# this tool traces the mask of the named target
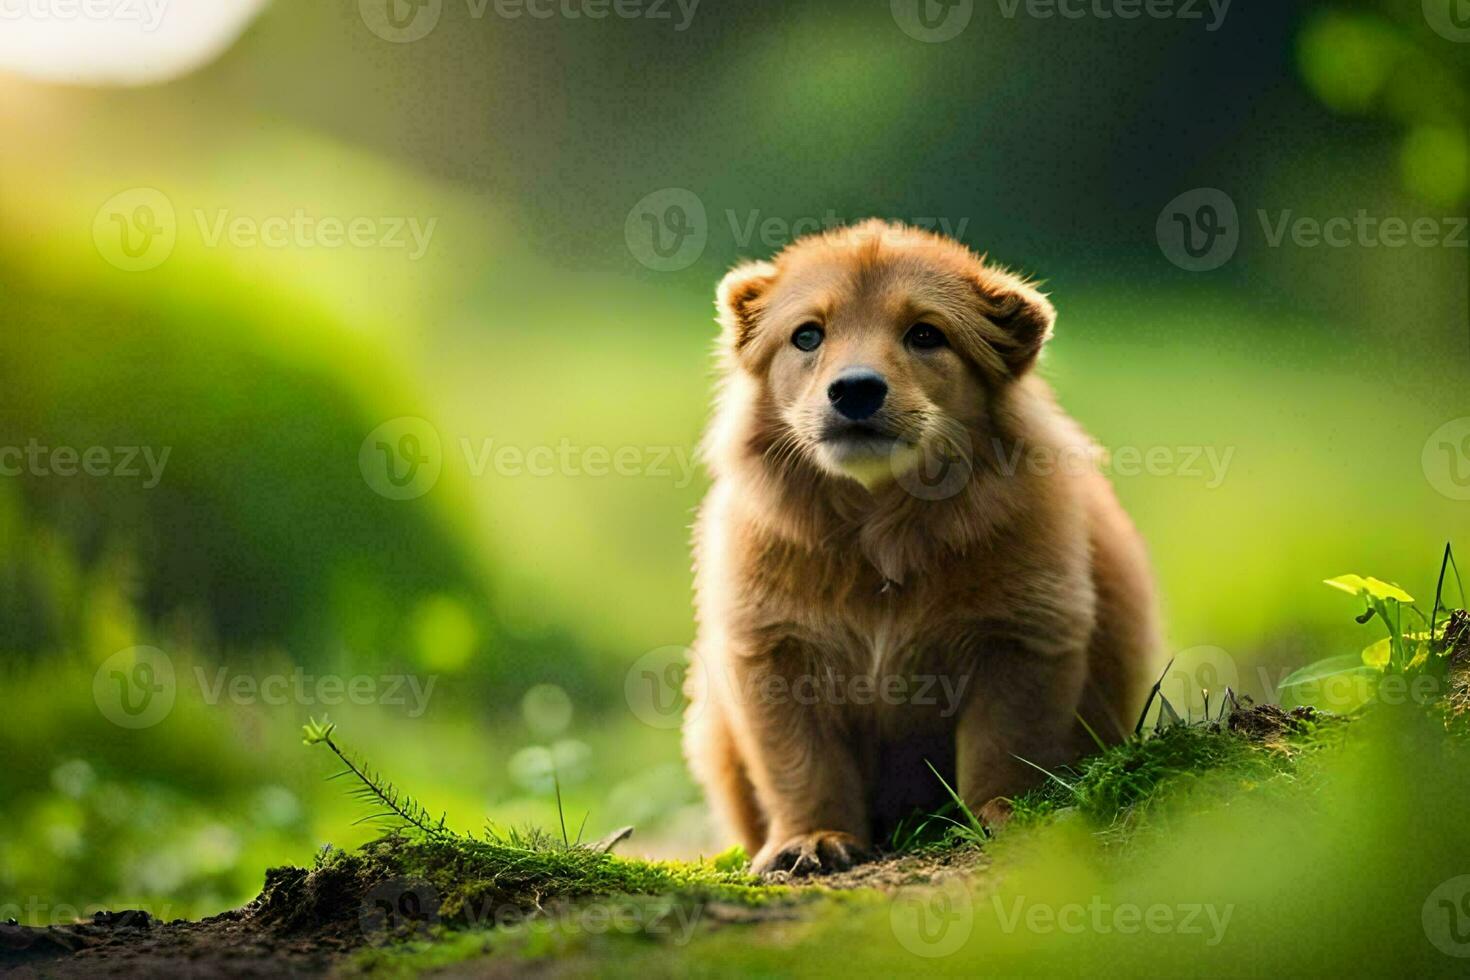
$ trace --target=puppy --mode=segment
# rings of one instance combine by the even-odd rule
[[[1003,799],[1037,783],[1041,772],[1074,761],[1098,737],[1117,741],[1131,726],[1154,674],[1157,608],[1144,546],[1098,467],[1096,446],[1060,408],[1032,368],[1053,327],[1055,310],[1034,285],[990,264],[952,240],[912,228],[874,221],[801,239],[771,262],[740,265],[718,287],[722,383],[704,452],[715,481],[697,519],[695,546],[698,636],[687,683],[686,756],[715,809],[752,854],[755,872],[840,870],[867,856],[906,814],[941,807],[948,797],[937,771],[977,813],[1004,814]]]

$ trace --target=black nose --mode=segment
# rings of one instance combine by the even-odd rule
[[[889,388],[882,376],[871,370],[860,369],[846,372],[830,384],[828,391],[829,399],[838,412],[848,419],[855,421],[866,420],[876,413],[883,403]]]

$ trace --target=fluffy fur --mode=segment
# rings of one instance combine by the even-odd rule
[[[875,221],[802,239],[771,262],[738,266],[719,286],[721,387],[704,454],[715,480],[697,520],[695,552],[699,633],[690,677],[685,751],[714,808],[753,855],[755,870],[830,871],[858,860],[914,808],[937,809],[946,799],[931,762],[977,812],[997,813],[994,802],[1034,784],[1038,771],[1071,761],[1092,742],[1077,718],[1106,739],[1120,738],[1143,704],[1157,647],[1154,591],[1143,545],[1097,466],[1095,445],[1059,407],[1032,368],[1053,327],[1054,308],[1036,288],[948,239],[915,229]],[[856,367],[877,371],[890,386],[883,408],[856,433],[833,409],[826,391],[835,377]],[[805,325],[825,331],[821,346],[808,353],[792,345],[793,333]],[[943,333],[941,347],[919,349],[910,331],[921,322]]]

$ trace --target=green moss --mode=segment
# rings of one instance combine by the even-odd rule
[[[1104,827],[1125,828],[1135,825],[1149,808],[1168,798],[1199,790],[1208,776],[1208,791],[1228,794],[1239,787],[1293,774],[1301,754],[1332,740],[1339,726],[1332,717],[1305,709],[1289,714],[1269,705],[1239,708],[1225,720],[1193,725],[1176,724],[1110,748],[1080,763],[1074,770],[1054,775],[1046,785],[1015,800],[1015,817],[1020,826],[1034,825],[1070,809]]]

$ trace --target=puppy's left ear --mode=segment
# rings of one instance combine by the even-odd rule
[[[1056,316],[1055,306],[1033,284],[1001,270],[986,267],[975,277],[974,284],[982,314],[999,332],[986,338],[1000,356],[1011,376],[1019,378],[1033,366],[1043,346],[1052,334]]]
[[[719,321],[724,329],[725,340],[731,350],[738,352],[748,343],[754,334],[765,298],[776,277],[776,267],[768,262],[747,262],[733,268],[723,279],[717,288],[717,304]]]

